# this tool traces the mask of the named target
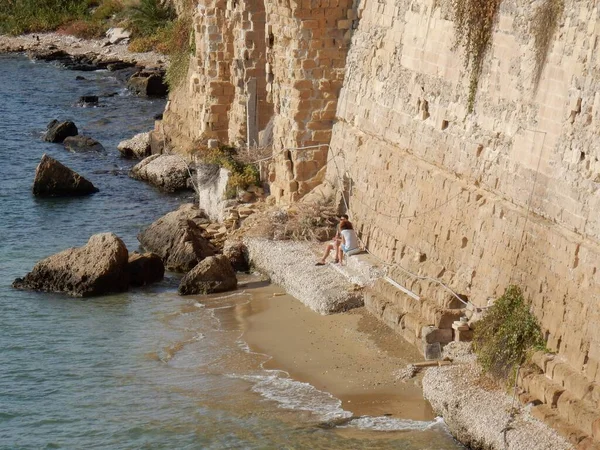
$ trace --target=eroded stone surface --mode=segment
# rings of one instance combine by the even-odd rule
[[[51,157],[44,154],[36,169],[35,177],[33,187],[33,194],[37,196],[73,196],[86,195],[98,192],[98,189],[89,181],[80,175]]]
[[[205,258],[183,277],[180,283],[178,290],[181,295],[206,294],[221,292],[232,290],[237,287],[237,280],[236,275],[227,257],[223,255],[217,255]]]
[[[129,283],[127,267],[128,261],[128,252],[124,243],[113,233],[94,234],[85,246],[68,249],[39,261],[30,272],[23,278],[17,278],[13,283],[14,288],[54,292],[62,292],[75,297],[88,297],[127,290]]]
[[[160,256],[168,270],[187,272],[206,257],[214,255],[214,250],[212,246],[203,236],[203,231],[198,224],[208,222],[202,212],[195,205],[187,204],[182,206],[177,210],[167,214],[156,221],[138,235],[138,239],[144,248]]]

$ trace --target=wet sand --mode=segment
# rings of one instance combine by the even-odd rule
[[[254,295],[243,315],[237,317],[243,324],[244,333],[243,338],[252,350],[273,357],[263,366],[268,369],[277,369],[287,371],[293,379],[309,383],[318,389],[328,392],[342,401],[342,407],[356,415],[378,416],[390,413],[393,417],[417,420],[433,420],[434,414],[428,402],[423,399],[419,376],[406,382],[397,379],[396,372],[410,363],[423,360],[421,355],[400,337],[368,313],[363,307],[344,313],[326,316],[317,314],[292,297],[284,293],[280,286],[269,286],[247,290]]]

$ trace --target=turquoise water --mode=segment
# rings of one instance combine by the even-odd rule
[[[321,421],[349,415],[331,395],[290,379],[284,372],[263,370],[261,364],[269,357],[254,353],[245,345],[238,313],[251,305],[252,291],[221,298],[182,298],[176,295],[177,278],[173,275],[154,287],[85,301],[54,294],[17,291],[9,287],[13,279],[26,274],[37,260],[71,246],[83,245],[93,233],[113,231],[123,239],[131,251],[137,249],[136,234],[141,228],[190,198],[166,195],[125,175],[131,163],[119,158],[116,146],[121,140],[153,127],[153,116],[164,108],[164,101],[131,97],[111,72],[83,73],[87,81],[74,81],[77,74],[46,63],[34,63],[22,56],[0,56],[0,335],[0,449],[87,448],[116,449],[331,449],[460,449],[440,423],[415,422],[384,418],[362,418],[341,429],[322,429],[315,426]],[[101,191],[94,196],[71,199],[35,199],[30,192],[36,164],[45,152],[89,178]],[[108,149],[104,155],[71,154],[60,145],[40,141],[45,125],[54,118],[74,120],[82,133],[98,140]],[[81,94],[118,94],[101,98],[102,108],[84,108],[73,106]]]

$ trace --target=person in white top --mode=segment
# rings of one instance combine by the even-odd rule
[[[336,234],[332,241],[327,244],[325,251],[322,258],[314,265],[320,266],[324,265],[332,249],[336,260],[333,262],[337,263],[339,262],[338,257],[338,251],[341,244],[342,239],[340,234],[342,222],[343,223],[348,221],[348,215],[344,214],[340,216],[341,220],[337,228]]]
[[[342,260],[342,253],[347,254],[355,250],[359,249],[359,244],[358,237],[352,226],[352,224],[348,221],[343,221],[340,225],[341,244],[338,250],[337,256],[337,260],[341,262]]]

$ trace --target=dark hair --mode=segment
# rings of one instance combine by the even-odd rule
[[[342,220],[340,223],[340,229],[343,230],[352,230],[353,228],[352,224],[347,220]]]
[[[341,217],[340,218],[343,220],[349,220],[349,216],[347,214],[343,214],[339,216]]]

